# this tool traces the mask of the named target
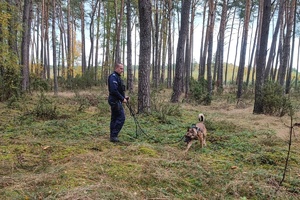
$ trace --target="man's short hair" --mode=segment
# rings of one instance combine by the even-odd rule
[[[120,67],[124,65],[121,63],[116,63],[115,65],[115,69]]]

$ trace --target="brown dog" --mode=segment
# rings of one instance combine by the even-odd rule
[[[193,127],[188,128],[187,132],[185,136],[185,142],[187,142],[187,147],[185,151],[186,152],[188,151],[192,144],[193,140],[199,140],[202,149],[205,145],[206,147],[206,140],[207,130],[204,124],[204,119],[205,119],[203,114],[202,113],[198,115],[199,122],[195,125],[191,126]]]

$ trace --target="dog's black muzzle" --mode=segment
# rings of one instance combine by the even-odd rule
[[[187,143],[191,141],[193,139],[187,136],[185,136],[185,138],[184,142],[188,142]]]

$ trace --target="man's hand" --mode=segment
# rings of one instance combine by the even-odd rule
[[[123,101],[123,103],[127,103],[129,101],[129,97],[127,96],[126,96]]]

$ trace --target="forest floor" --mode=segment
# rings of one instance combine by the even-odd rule
[[[107,104],[105,89],[102,93],[98,89],[81,92],[62,92],[55,98],[50,92],[44,95],[38,93],[26,97],[22,100],[0,103],[0,199],[300,199],[300,154],[300,127],[294,127],[290,158],[285,178],[282,185],[278,185],[282,179],[287,155],[291,118],[287,115],[280,117],[253,114],[253,100],[245,100],[238,105],[224,96],[215,98],[210,106],[206,106],[186,103],[174,104],[168,103],[170,91],[164,90],[151,99],[155,106],[155,112],[147,115],[135,115],[142,130],[136,130],[135,120],[125,107],[127,119],[120,135],[122,143],[117,145],[108,142],[110,112]],[[208,130],[207,147],[201,149],[199,144],[195,141],[188,153],[184,153],[185,145],[183,141],[177,142],[184,134],[187,127],[196,122],[198,113],[204,113]],[[293,117],[293,123],[300,122],[300,113],[298,109]],[[136,97],[132,97],[132,107],[136,107]]]

